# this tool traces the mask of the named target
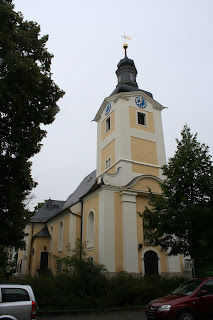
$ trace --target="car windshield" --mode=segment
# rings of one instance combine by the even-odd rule
[[[173,290],[172,294],[189,295],[193,293],[200,285],[203,281],[201,280],[191,280],[183,284],[174,291]]]

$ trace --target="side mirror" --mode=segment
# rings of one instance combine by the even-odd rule
[[[206,290],[202,290],[196,295],[199,297],[200,297],[204,296],[208,294],[208,291]]]

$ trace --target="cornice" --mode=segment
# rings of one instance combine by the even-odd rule
[[[153,105],[153,108],[161,111],[167,107],[162,106],[159,102],[158,102],[143,91],[131,91],[129,92],[124,92],[118,93],[112,96],[106,97],[102,103],[96,115],[93,120],[97,122],[100,118],[102,113],[108,102],[112,102],[112,100],[115,104],[119,99],[122,99],[128,101],[128,98],[131,97],[141,96],[145,99],[151,104]]]

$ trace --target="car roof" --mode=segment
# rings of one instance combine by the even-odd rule
[[[3,282],[4,283],[0,283],[0,287],[6,287],[10,286],[11,287],[32,287],[30,285],[26,284],[15,283]]]

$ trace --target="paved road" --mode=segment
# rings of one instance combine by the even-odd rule
[[[101,313],[97,314],[91,313],[92,314],[70,315],[42,315],[38,316],[38,320],[146,320],[145,314],[143,310],[140,310],[136,311],[122,311],[110,313]]]

